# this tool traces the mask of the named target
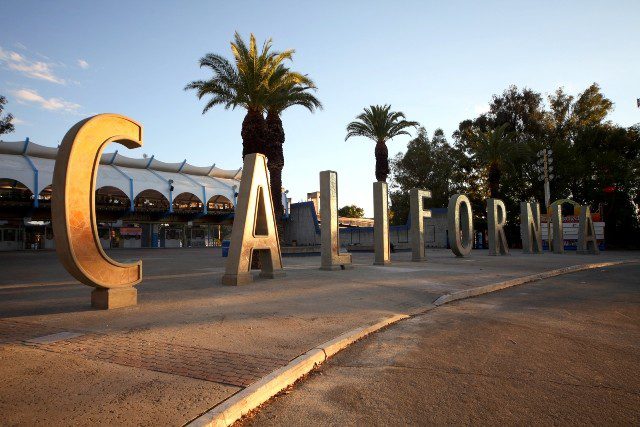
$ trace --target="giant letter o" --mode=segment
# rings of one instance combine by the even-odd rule
[[[448,215],[448,231],[449,243],[452,251],[457,257],[469,256],[473,245],[473,220],[471,203],[466,195],[456,194],[451,197],[448,206],[447,217]]]

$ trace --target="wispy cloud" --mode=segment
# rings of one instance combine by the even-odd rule
[[[55,65],[49,62],[39,61],[32,61],[22,54],[12,51],[5,50],[0,46],[0,62],[5,64],[10,69],[19,72],[28,77],[47,81],[59,84],[65,84],[65,80],[54,73],[53,68]]]
[[[30,89],[22,89],[13,91],[13,93],[19,103],[26,104],[35,104],[46,110],[76,113],[81,106],[78,104],[64,100],[60,98],[46,98],[40,95],[37,91]]]
[[[80,59],[78,59],[77,62],[78,66],[83,69],[87,69],[89,68],[89,64],[86,60]]]
[[[23,50],[27,50],[27,48],[24,44],[19,42],[15,42],[14,45],[16,47]]]
[[[29,123],[16,117],[13,117],[12,121],[12,124],[17,125],[26,125]]]

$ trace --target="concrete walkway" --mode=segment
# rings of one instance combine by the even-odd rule
[[[416,314],[430,307],[434,300],[444,294],[571,265],[633,258],[638,254],[607,252],[597,257],[568,253],[564,255],[523,255],[515,251],[511,257],[489,257],[486,251],[474,251],[470,258],[458,259],[445,250],[428,251],[429,262],[412,264],[409,253],[394,254],[391,267],[373,267],[373,254],[354,254],[355,269],[335,272],[319,271],[319,257],[285,258],[287,277],[276,280],[261,280],[243,287],[225,287],[219,284],[224,265],[218,249],[185,249],[177,250],[116,250],[109,254],[119,260],[142,258],[145,280],[139,286],[139,306],[111,311],[96,311],[89,308],[90,288],[77,284],[60,266],[54,253],[0,253],[0,374],[5,380],[0,389],[0,410],[6,423],[30,424],[44,420],[51,424],[93,423],[180,424],[188,421],[320,343],[393,314]]]
[[[360,341],[337,355],[287,392],[275,398],[242,424],[251,426],[328,425],[573,425],[638,425],[640,419],[640,263],[569,274],[452,304],[399,323]]]

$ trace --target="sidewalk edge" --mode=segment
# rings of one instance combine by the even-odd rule
[[[515,286],[533,282],[556,276],[587,270],[636,262],[640,262],[640,259],[631,259],[629,260],[613,261],[594,263],[581,264],[547,271],[531,275],[519,277],[501,282],[491,284],[442,295],[433,302],[436,307],[452,302],[477,296]]]
[[[286,365],[272,372],[258,381],[238,392],[185,425],[190,427],[219,426],[229,426],[289,386],[334,355],[360,339],[389,325],[412,316],[405,314],[397,314],[380,320],[373,325],[358,327],[322,344],[318,345],[294,359]],[[592,269],[639,262],[640,259],[624,260],[582,264],[551,270],[540,273],[524,276],[500,282],[442,295],[431,304],[436,307],[455,301],[473,297],[519,285],[529,283],[556,276]]]
[[[372,325],[356,328],[318,346],[299,356],[283,367],[272,372],[258,381],[235,394],[187,424],[190,427],[219,426],[229,426],[242,417],[265,402],[324,362],[329,358],[358,340],[389,325],[410,317],[404,314],[398,314],[382,319]]]

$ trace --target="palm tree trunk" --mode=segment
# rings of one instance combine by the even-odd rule
[[[268,167],[270,175],[270,183],[272,199],[278,232],[280,239],[283,239],[283,225],[284,207],[282,201],[282,172],[284,165],[284,160],[283,145],[285,141],[285,135],[281,119],[276,111],[269,111],[267,115],[265,131],[268,163]]]
[[[255,153],[265,154],[265,120],[260,110],[252,109],[248,109],[247,113],[243,121],[242,126],[241,134],[243,142],[243,153],[242,151],[243,160],[245,155]]]
[[[266,154],[265,139],[265,120],[262,114],[262,111],[257,109],[248,109],[247,113],[243,121],[242,126],[241,134],[243,142],[242,156],[244,160],[245,155],[256,153]],[[258,252],[254,251],[251,264],[251,269],[256,270],[261,268],[261,264]]]
[[[376,161],[375,168],[375,175],[377,181],[386,182],[387,177],[390,171],[388,157],[388,150],[386,146],[385,141],[377,141],[375,148],[375,157]]]
[[[490,197],[493,198],[499,198],[499,188],[501,176],[501,171],[499,167],[495,165],[490,165],[488,173],[488,182]]]

